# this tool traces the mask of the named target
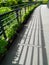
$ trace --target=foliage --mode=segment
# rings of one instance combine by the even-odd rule
[[[8,44],[3,37],[2,35],[0,38],[0,54],[4,53],[7,49],[4,47]],[[1,7],[0,10],[0,14],[5,14],[3,13],[8,12],[12,10],[7,7]],[[4,16],[4,18],[5,18],[5,17]]]
[[[7,12],[11,11],[11,9],[7,7],[0,7],[0,14],[3,14]]]
[[[2,54],[8,49],[4,48],[6,47],[8,43],[3,39],[0,39],[0,54]]]
[[[6,6],[12,6],[17,4],[17,1],[15,0],[7,0],[6,2]]]
[[[13,6],[19,4],[23,3],[22,2],[22,0],[0,0],[0,7],[5,6]]]
[[[48,0],[43,0],[43,4],[47,4],[48,2]]]
[[[17,28],[18,30],[18,25],[19,25],[15,19],[10,25],[5,28],[7,28],[6,33],[6,37],[7,35],[8,39],[11,39],[16,32]]]
[[[22,0],[17,0],[17,3],[20,4],[22,3]]]

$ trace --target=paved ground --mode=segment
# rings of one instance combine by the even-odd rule
[[[9,51],[2,63],[3,64],[0,64],[1,65],[49,65],[49,10],[46,5],[42,5],[38,7],[37,7],[34,12],[31,16],[30,19],[29,19],[27,24],[23,26],[25,27],[24,28],[22,32],[20,33],[22,34],[19,34],[18,38],[17,38],[12,46]]]

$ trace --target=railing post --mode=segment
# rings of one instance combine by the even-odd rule
[[[30,6],[32,6],[31,4]]]
[[[31,10],[32,8],[32,3],[31,5]]]
[[[30,10],[31,8],[31,3],[30,5]]]
[[[20,23],[22,20],[21,9],[20,10]]]
[[[28,12],[29,10],[29,4],[28,6]]]
[[[0,15],[0,24],[3,35],[6,40],[7,38],[3,25],[3,22],[1,21],[2,19]]]
[[[25,15],[26,13],[26,5],[25,7]]]
[[[18,15],[19,17],[18,11],[17,9],[16,12],[16,17],[19,24],[19,18]]]
[[[29,12],[30,10],[30,3],[29,5]]]

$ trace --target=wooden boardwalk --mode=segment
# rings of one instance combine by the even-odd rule
[[[42,5],[38,7],[37,7],[34,12],[35,13],[32,13],[31,17],[29,18],[31,19],[29,19],[27,24],[25,24],[23,29],[16,40],[15,41],[13,45],[11,47],[9,51],[8,51],[6,56],[3,61],[0,65],[49,65],[49,32],[48,27],[49,29],[49,24],[47,20],[46,19],[46,11],[44,10],[46,7],[46,5]],[[45,16],[45,20],[44,18]]]

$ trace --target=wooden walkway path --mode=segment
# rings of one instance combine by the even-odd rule
[[[46,12],[43,8],[45,7],[46,9],[46,6],[42,5],[38,7],[37,7],[34,12],[31,16],[29,20],[28,19],[28,23],[24,25],[24,27],[22,31],[19,35],[17,39],[16,39],[14,43],[11,47],[9,51],[8,51],[6,56],[1,64],[2,65],[49,65],[49,29],[48,31],[49,26],[48,21],[47,22],[45,18],[43,21],[44,16],[46,19],[45,15],[46,17]]]

